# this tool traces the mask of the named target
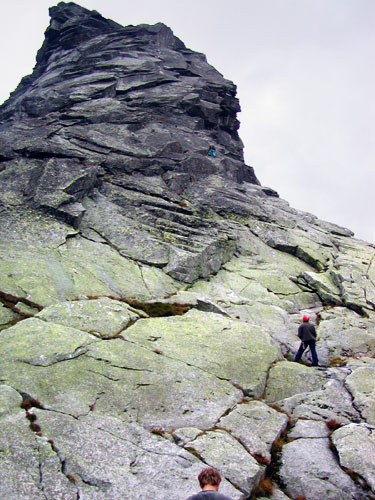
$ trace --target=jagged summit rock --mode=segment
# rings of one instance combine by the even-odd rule
[[[241,188],[244,182],[259,185],[252,168],[243,163],[243,146],[237,132],[239,124],[235,115],[239,109],[235,86],[208,64],[205,57],[186,48],[164,24],[124,28],[72,3],[61,3],[50,9],[51,21],[33,73],[24,79],[10,98],[0,109],[0,141],[3,164],[8,166],[2,175],[2,200],[13,205],[39,207],[80,228],[88,225],[99,232],[129,256],[151,264],[168,266],[171,275],[189,282],[206,273],[197,269],[207,266],[202,252],[209,248],[218,256],[209,263],[209,273],[218,270],[222,262],[234,253],[231,236],[218,236],[218,225],[197,219],[186,200],[195,198],[194,206],[209,215],[213,207],[222,206],[222,212],[247,214],[246,195]],[[120,236],[116,221],[123,227],[132,211],[138,212],[138,241],[144,240],[149,251],[140,253]],[[210,144],[217,144],[217,158],[210,158],[206,154]],[[105,212],[113,219],[107,228],[107,219],[101,216]],[[190,228],[187,235],[182,234],[181,224]],[[159,218],[164,218],[163,228],[158,229]],[[194,268],[190,273],[185,270],[186,264]],[[136,229],[130,220],[134,239]],[[139,196],[148,198],[147,204]]]
[[[51,21],[32,74],[24,78],[0,111],[0,497],[8,500],[89,499],[165,500],[173,494],[176,500],[183,500],[196,490],[196,475],[207,464],[218,468],[224,477],[222,492],[236,500],[245,500],[266,490],[260,479],[268,475],[274,484],[273,499],[303,496],[307,499],[354,500],[374,498],[375,410],[375,246],[355,239],[351,231],[292,208],[271,188],[261,186],[252,167],[245,165],[238,131],[236,87],[208,63],[204,55],[190,50],[163,24],[124,27],[74,3],[61,3],[50,9]],[[307,311],[317,326],[320,369],[291,362],[299,344],[296,333],[300,319]],[[209,146],[215,146],[217,156],[208,156]]]

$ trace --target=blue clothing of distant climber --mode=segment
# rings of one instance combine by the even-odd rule
[[[208,155],[214,157],[216,157],[216,150],[215,146],[211,145],[209,148]]]
[[[308,315],[303,315],[303,323],[299,326],[298,331],[298,337],[302,340],[299,348],[294,359],[295,362],[298,362],[301,358],[304,351],[309,347],[311,352],[312,360],[312,366],[318,366],[318,359],[315,346],[316,342],[317,334],[314,326],[308,322],[310,319]]]

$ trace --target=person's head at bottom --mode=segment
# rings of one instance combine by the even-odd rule
[[[198,476],[198,480],[201,488],[203,491],[207,491],[211,490],[214,491],[218,491],[221,480],[220,473],[216,469],[208,467],[202,470]]]

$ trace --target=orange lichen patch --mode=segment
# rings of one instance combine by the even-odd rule
[[[251,455],[260,463],[260,464],[268,466],[270,464],[270,460],[266,457],[265,457],[259,453],[255,453]]]
[[[326,421],[326,426],[331,430],[335,430],[343,426],[344,424],[334,419],[329,419],[331,420]]]
[[[332,366],[345,366],[347,364],[347,360],[339,357],[330,360],[329,365]]]
[[[265,477],[260,480],[258,484],[254,489],[252,493],[251,499],[254,499],[262,497],[268,497],[273,494],[274,488],[273,483],[269,477]]]
[[[163,437],[165,435],[166,431],[164,429],[160,428],[153,428],[152,430],[151,428],[151,433],[154,434],[158,435]]]

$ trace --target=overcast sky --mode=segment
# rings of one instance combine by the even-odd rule
[[[374,202],[375,170],[375,106],[374,101],[375,79],[375,0],[232,0],[136,0],[79,0],[79,4],[123,25],[163,22],[191,49],[205,53],[209,62],[237,85],[242,111],[238,116],[241,122],[240,135],[244,143],[246,163],[253,166],[261,183],[274,189],[295,208],[313,213],[322,219],[337,223],[354,231],[357,237],[375,243]],[[37,51],[43,42],[45,30],[49,23],[48,7],[59,3],[52,0],[2,0],[0,22],[0,45],[2,68],[0,83],[0,102],[4,101],[25,75],[31,73]]]

